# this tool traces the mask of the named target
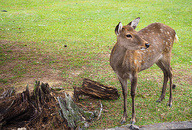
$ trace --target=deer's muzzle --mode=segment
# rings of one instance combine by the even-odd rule
[[[145,43],[146,48],[147,48],[151,45],[149,43]]]

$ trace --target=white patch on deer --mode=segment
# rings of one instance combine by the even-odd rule
[[[164,56],[161,54],[158,59],[159,60]]]
[[[174,41],[174,42],[178,42],[179,40],[178,36],[176,35],[175,34]]]
[[[137,60],[135,58],[134,61],[135,65],[137,62]]]
[[[133,78],[131,74],[129,72],[129,79],[132,80]]]
[[[145,50],[143,51],[147,50],[145,48],[141,48],[140,50]]]

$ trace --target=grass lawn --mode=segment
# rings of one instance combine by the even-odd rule
[[[169,95],[169,86],[165,98],[161,103],[154,102],[160,97],[163,80],[163,72],[155,65],[149,69],[139,73],[136,101],[136,108],[137,120],[136,125],[140,126],[150,124],[164,122],[181,121],[192,120],[192,41],[192,12],[191,8],[192,0],[136,0],[138,1],[114,0],[45,0],[41,1],[37,0],[1,0],[0,5],[0,93],[5,88],[14,86],[19,90],[27,84],[33,84],[35,80],[47,82],[53,86],[63,87],[68,90],[73,90],[73,86],[81,86],[83,78],[89,78],[107,85],[115,86],[119,91],[121,97],[117,100],[112,101],[104,100],[101,101],[104,107],[105,113],[103,113],[101,119],[92,123],[90,129],[101,128],[109,128],[122,125],[119,122],[123,113],[123,99],[121,87],[114,72],[112,70],[109,64],[109,58],[111,50],[116,41],[116,36],[114,32],[115,27],[120,20],[124,26],[137,17],[142,17],[136,30],[139,30],[154,22],[160,22],[168,25],[175,29],[179,38],[179,42],[174,44],[172,54],[173,81],[177,86],[173,93],[173,108],[166,107]],[[129,95],[127,100],[128,108],[128,114],[127,123],[129,123],[131,116],[131,99]],[[128,85],[130,94],[130,82]]]

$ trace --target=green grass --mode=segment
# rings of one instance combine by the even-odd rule
[[[174,77],[174,83],[178,86],[173,92],[174,99],[172,108],[167,107],[169,89],[167,87],[167,93],[164,101],[159,104],[155,102],[160,95],[163,81],[163,75],[159,68],[155,65],[149,69],[144,71],[139,74],[139,78],[137,91],[136,102],[137,125],[143,125],[162,122],[183,121],[192,119],[192,111],[191,107],[192,103],[192,66],[192,41],[191,37],[192,23],[191,9],[192,1],[188,0],[139,0],[135,1],[117,0],[65,0],[50,0],[46,1],[30,0],[26,1],[22,0],[15,1],[11,0],[2,0],[0,4],[0,9],[9,11],[7,12],[0,12],[0,40],[6,42],[5,44],[0,44],[0,83],[7,85],[10,87],[17,83],[21,78],[24,79],[28,73],[29,77],[34,77],[33,73],[42,75],[47,70],[42,70],[43,67],[51,69],[53,73],[59,71],[61,76],[64,80],[62,87],[73,90],[73,86],[81,86],[83,78],[89,78],[107,85],[111,85],[116,87],[121,95],[118,100],[110,101],[102,100],[104,107],[108,112],[102,114],[102,119],[93,123],[90,128],[109,128],[119,126],[119,122],[123,113],[121,88],[116,76],[109,65],[109,54],[116,40],[114,29],[120,20],[125,25],[137,17],[142,17],[136,30],[140,30],[152,22],[160,22],[168,25],[175,29],[179,38],[179,42],[174,44],[172,54],[172,60],[171,64],[173,69]],[[131,99],[128,95],[128,120],[128,124],[131,116]],[[12,64],[9,70],[5,67]],[[4,78],[4,74],[9,75]]]

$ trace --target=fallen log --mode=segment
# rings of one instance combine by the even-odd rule
[[[98,82],[88,79],[85,78],[83,81],[82,87],[74,87],[74,95],[75,99],[79,100],[79,96],[83,95],[90,96],[95,98],[106,99],[114,100],[118,99],[119,96],[118,91],[117,89],[111,86],[108,86],[101,84]]]

